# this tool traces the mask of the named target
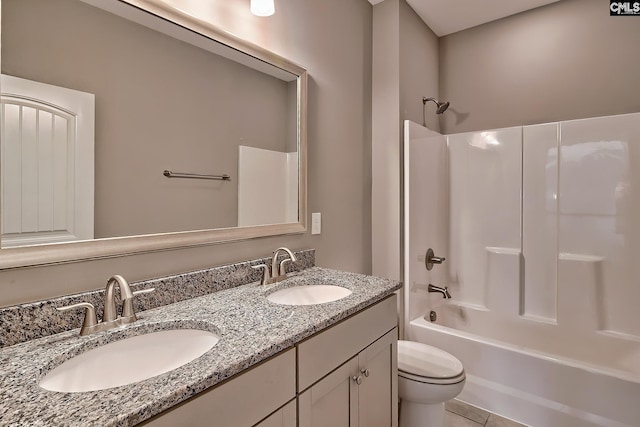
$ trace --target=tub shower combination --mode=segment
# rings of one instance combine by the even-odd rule
[[[405,122],[405,338],[439,347],[463,361],[468,381],[459,399],[529,425],[555,427],[614,426],[640,426],[640,323],[636,314],[640,293],[640,220],[640,113],[443,136],[411,122]],[[428,247],[447,261],[426,270]],[[447,288],[452,298],[445,300],[443,292],[428,292],[434,287]]]

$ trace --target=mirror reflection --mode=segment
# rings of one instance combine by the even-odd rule
[[[298,222],[298,127],[297,76],[243,54],[242,64],[217,53],[223,45],[116,0],[2,0],[2,247],[231,227]],[[201,175],[206,177],[166,177],[164,172]],[[204,179],[225,174],[230,179]]]

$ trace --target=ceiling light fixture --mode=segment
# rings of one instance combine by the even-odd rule
[[[251,0],[251,4],[250,8],[253,15],[264,17],[265,16],[270,16],[274,14],[275,10],[274,4],[274,0]]]

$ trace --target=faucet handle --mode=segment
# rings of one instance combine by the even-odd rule
[[[434,264],[442,264],[446,259],[445,257],[441,257],[435,256],[434,252],[432,248],[429,248],[426,253],[425,256],[425,263],[426,269],[430,271],[433,268]]]
[[[149,288],[147,289],[143,289],[131,292],[131,298],[127,298],[122,301],[122,318],[132,321],[138,320],[137,319],[133,305],[133,297],[137,295],[145,294],[150,293],[155,291],[155,288]]]
[[[272,264],[271,268],[272,278],[272,282],[280,281],[286,278],[285,263],[288,261],[292,261],[296,263],[297,259],[291,250],[285,247],[280,247],[273,252]],[[289,255],[289,259],[285,259],[278,264],[278,256],[281,251],[285,252]]]
[[[132,294],[133,296],[150,293],[155,291],[155,288],[146,288],[148,289],[144,289],[133,291]]]
[[[94,328],[97,324],[97,318],[95,308],[91,303],[85,302],[79,302],[81,303],[74,304],[67,306],[59,307],[55,307],[56,310],[61,312],[66,311],[73,310],[79,308],[85,308],[85,315],[81,329],[80,335],[86,335],[90,333],[92,328]]]
[[[252,269],[258,270],[263,269],[263,272],[260,285],[264,285],[268,283],[271,277],[270,273],[269,268],[266,264],[258,264],[260,265],[251,266]]]
[[[282,261],[281,261],[279,265],[278,274],[281,276],[286,275],[286,268],[285,264],[291,262],[292,260],[291,258],[287,258]]]

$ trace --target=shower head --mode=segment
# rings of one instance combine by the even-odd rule
[[[438,107],[436,111],[437,114],[441,114],[445,112],[448,108],[450,104],[448,101],[447,102],[441,103],[438,104]]]
[[[441,114],[445,112],[449,106],[451,104],[447,101],[448,102],[440,102],[436,99],[435,98],[431,98],[423,97],[423,105],[426,105],[427,102],[430,101],[434,102],[437,106],[436,114]]]

